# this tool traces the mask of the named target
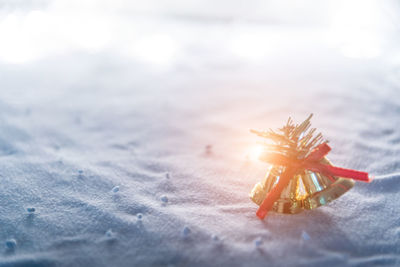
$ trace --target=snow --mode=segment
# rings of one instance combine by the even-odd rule
[[[301,236],[304,241],[309,241],[311,238],[307,232],[306,231],[302,231]]]
[[[5,241],[6,249],[10,251],[10,250],[14,250],[16,248],[17,244],[17,243],[15,239],[10,239],[6,241],[6,243]]]
[[[256,248],[258,248],[263,244],[263,240],[259,237],[255,239],[254,244]]]
[[[105,237],[111,238],[116,234],[114,233],[113,233],[112,229],[108,229],[110,230],[107,230],[105,234],[107,236]]]
[[[216,235],[212,235],[212,237],[211,237],[214,242],[216,242],[220,241],[219,237]]]
[[[344,47],[325,41],[326,29],[271,24],[264,21],[217,19],[200,17],[188,18],[176,16],[140,16],[133,18],[119,13],[110,19],[110,40],[91,41],[69,42],[59,50],[53,50],[51,41],[33,57],[19,57],[10,63],[12,54],[0,53],[0,239],[4,245],[0,252],[0,266],[346,266],[395,266],[400,264],[400,192],[400,96],[400,52],[396,46],[395,33],[384,35],[379,56],[372,54],[355,57],[343,52]],[[262,179],[268,166],[249,157],[259,138],[249,133],[249,128],[264,129],[281,127],[290,115],[296,121],[301,121],[314,112],[312,123],[330,142],[332,149],[328,157],[337,166],[367,171],[377,176],[371,184],[359,183],[342,197],[323,207],[295,215],[270,213],[263,222],[255,216],[257,206],[247,197],[253,186]],[[153,58],[154,42],[164,44]],[[265,47],[251,46],[258,38]],[[137,38],[142,38],[139,47],[133,45]],[[111,35],[119,30],[120,38]]]
[[[116,186],[112,188],[112,192],[115,193],[117,193],[119,190],[119,186]]]
[[[162,202],[166,204],[167,202],[168,204],[168,197],[167,196],[163,196],[160,198]]]
[[[186,226],[183,228],[182,235],[185,239],[186,238],[191,234],[191,231],[189,227],[187,226]]]
[[[28,213],[34,213],[36,209],[34,207],[30,207],[26,209]]]

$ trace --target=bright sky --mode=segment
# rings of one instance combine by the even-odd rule
[[[393,55],[393,51],[388,48],[398,41],[400,28],[399,3],[395,1],[359,0],[347,1],[294,1],[289,5],[285,5],[280,1],[248,1],[244,7],[241,1],[167,1],[132,1],[110,0],[99,1],[63,0],[53,1],[8,1],[0,3],[0,62],[8,64],[22,64],[77,51],[88,53],[95,53],[110,51],[156,66],[164,67],[173,64],[177,58],[184,56],[181,52],[189,47],[198,46],[212,50],[217,47],[233,58],[243,59],[249,62],[266,59],[284,44],[290,42],[292,46],[307,45],[307,42],[320,42],[341,52],[344,56],[352,58],[376,58],[391,52],[391,58],[398,55]],[[291,36],[283,36],[278,28],[266,33],[265,25],[280,26],[298,30]],[[229,24],[230,33],[218,31],[218,25],[225,25]],[[194,33],[185,27],[188,22],[200,30]],[[310,34],[310,29],[314,29],[316,34]],[[216,27],[209,27],[210,23]]]

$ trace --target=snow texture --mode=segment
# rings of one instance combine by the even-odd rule
[[[318,39],[320,32],[257,24],[251,26],[212,20],[207,22],[168,18],[162,23],[143,21],[143,25],[162,31],[180,29],[179,36],[190,35],[197,42],[183,42],[173,64],[159,68],[138,59],[119,54],[111,48],[92,52],[73,50],[18,65],[0,63],[0,241],[4,244],[0,252],[0,266],[334,266],[395,266],[400,264],[400,77],[399,63],[386,58],[348,58]],[[301,121],[314,112],[313,124],[330,142],[332,149],[328,157],[335,165],[367,171],[377,176],[371,184],[359,183],[342,197],[323,207],[296,215],[270,214],[263,222],[255,216],[257,206],[249,200],[248,193],[264,176],[267,166],[246,156],[259,139],[249,133],[248,128],[280,128],[290,114],[295,121]],[[233,38],[248,30],[247,26],[281,38],[277,42],[299,38],[300,45],[294,48],[283,46],[270,55],[268,60],[257,63],[229,54],[223,33]]]

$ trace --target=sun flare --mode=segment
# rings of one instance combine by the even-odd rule
[[[258,161],[258,160],[262,153],[264,149],[264,147],[260,144],[258,144],[250,148],[247,154],[247,158],[250,160],[254,161]]]

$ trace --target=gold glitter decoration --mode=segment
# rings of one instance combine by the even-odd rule
[[[275,212],[291,214],[299,213],[305,209],[313,209],[326,204],[342,195],[354,186],[355,182],[351,179],[338,177],[328,177],[319,173],[307,170],[304,170],[293,176],[286,188],[282,191],[279,199],[275,201],[272,208]],[[271,130],[263,131],[251,130],[251,132],[256,134],[273,142],[271,143],[263,142],[264,148],[264,153],[277,152],[284,155],[289,158],[303,159],[308,156],[313,149],[320,144],[327,141],[323,139],[321,133],[315,134],[316,129],[311,127],[310,119],[312,118],[312,113],[305,121],[298,125],[293,123],[291,118],[288,119],[286,125],[276,131]],[[267,174],[261,182],[256,184],[250,194],[250,198],[258,205],[261,205],[268,193],[278,181],[280,175],[287,167],[271,165],[268,170]],[[332,165],[325,156],[320,162]]]

